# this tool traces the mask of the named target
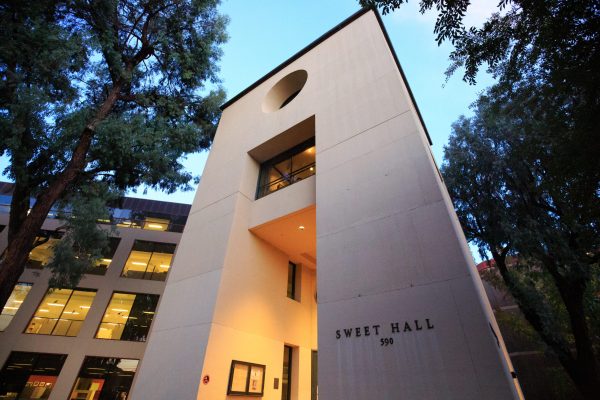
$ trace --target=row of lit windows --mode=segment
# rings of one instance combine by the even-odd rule
[[[96,291],[91,289],[58,289],[50,288],[34,314],[25,330],[26,334],[37,334],[59,336],[77,336],[95,298]],[[158,301],[159,295],[112,292],[112,296],[95,336],[99,339],[104,339],[134,341],[145,341],[153,319]],[[6,329],[28,294],[31,288],[31,284],[25,283],[19,283],[14,288],[0,316],[0,332]]]
[[[50,396],[67,357],[65,354],[57,354],[18,352],[11,352],[0,374],[0,399],[46,399]],[[101,400],[124,399],[128,397],[139,360],[87,356],[84,360],[68,400],[86,399]]]
[[[98,223],[115,225],[119,227],[133,228],[158,231],[182,232],[187,220],[187,216],[128,209],[114,208],[109,208],[110,219],[98,220]],[[0,213],[10,213],[12,196],[4,196],[0,195]],[[53,219],[58,218],[60,214],[58,209],[52,208],[46,218]],[[4,226],[0,224],[0,233]]]
[[[136,240],[123,269],[122,276],[128,278],[142,279],[164,281],[169,270],[176,245],[168,243],[164,243]],[[61,238],[53,237],[39,238],[36,239],[39,244],[30,252],[27,268],[41,269],[51,261],[53,254],[53,248]],[[111,262],[120,241],[120,238],[110,238],[109,245],[105,250],[100,260],[98,260],[95,266],[87,271],[87,274],[104,275]]]

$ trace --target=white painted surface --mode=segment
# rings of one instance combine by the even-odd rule
[[[264,399],[280,400],[282,388],[274,389],[274,378],[281,379],[284,344],[297,346],[292,399],[310,399],[310,351],[317,348],[317,319],[314,274],[303,268],[300,303],[285,297],[288,255],[250,233],[249,228],[298,211],[316,201],[318,307],[319,397],[326,400],[373,399],[508,399],[517,397],[505,357],[489,326],[497,328],[449,200],[430,154],[425,134],[374,14],[370,11],[303,55],[229,106],[224,112],[175,261],[132,396],[134,400],[157,398],[225,400],[231,359],[267,365]],[[283,189],[270,199],[254,200],[260,164],[247,153],[314,114],[316,131],[317,177]],[[300,69],[308,71],[308,80],[298,96],[281,110],[265,114],[260,107],[266,94],[283,76]],[[428,318],[435,328],[395,334],[393,346],[380,347],[384,326]],[[382,325],[381,335],[337,340],[336,330],[375,324]],[[208,384],[200,383],[203,375],[211,376]],[[270,204],[277,198],[283,202]]]

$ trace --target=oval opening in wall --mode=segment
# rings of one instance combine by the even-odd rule
[[[284,107],[288,104],[299,94],[306,82],[308,74],[305,70],[298,70],[287,75],[276,83],[269,91],[263,100],[262,107],[263,112],[271,112],[276,111]]]

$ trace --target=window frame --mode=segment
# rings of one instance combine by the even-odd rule
[[[35,357],[35,361],[31,365],[30,371],[28,371],[28,376],[24,386],[20,389],[18,393],[17,398],[19,398],[22,393],[27,386],[26,385],[30,378],[34,375],[40,375],[38,374],[33,374],[36,370],[42,356],[46,357],[47,356],[51,357],[56,356],[63,359],[60,368],[56,369],[56,375],[51,375],[47,374],[43,376],[50,377],[55,377],[57,380],[68,357],[68,354],[39,352],[31,351],[25,351],[11,350],[0,371],[0,377],[4,376],[5,369],[7,368],[7,365],[11,359],[11,356],[19,354],[29,355]],[[53,384],[50,389],[50,394],[54,389],[56,384]],[[61,360],[56,360],[59,362]]]
[[[282,389],[282,400],[287,400],[291,400],[292,386],[292,372],[294,355],[294,347],[290,346],[291,345],[284,344],[284,355],[282,369],[282,379],[281,383]],[[283,390],[284,383],[286,356],[287,358],[287,389],[285,394]],[[287,398],[284,399],[284,393]]]
[[[151,324],[154,323],[154,316],[156,315],[156,311],[158,307],[158,303],[160,300],[160,295],[152,293],[139,293],[123,291],[113,291],[109,300],[104,310],[104,312],[96,330],[93,338],[99,340],[128,342],[143,343],[147,343],[147,337],[149,333],[151,328]],[[136,340],[125,339],[119,338],[120,339],[106,338],[99,338],[98,335],[99,332],[103,323],[104,318],[113,298],[115,294],[135,295],[136,296],[144,296],[148,295],[151,296],[156,296],[156,308],[152,311],[153,315],[152,320],[148,328],[147,332],[146,339],[142,341]],[[131,316],[129,314],[127,320],[122,324],[124,329]],[[135,302],[135,297],[132,303],[132,309]]]
[[[260,164],[260,169],[257,186],[255,197],[255,200],[262,198],[294,184],[299,181],[292,182],[278,189],[269,192],[267,190],[271,185],[275,184],[278,180],[271,182],[264,182],[265,178],[268,174],[271,167],[286,160],[292,161],[293,157],[312,147],[316,147],[315,136],[283,152]],[[311,176],[316,175],[316,150],[315,152],[315,162],[307,165],[295,171],[293,169],[293,164],[291,165],[290,178],[291,178],[308,169],[313,168]]]
[[[293,261],[288,261],[287,282],[287,290],[286,297],[292,300],[298,301],[297,296],[297,288],[298,264],[291,262]],[[290,277],[291,279],[291,289],[290,286]]]
[[[0,325],[0,332],[5,332],[9,328],[12,321],[21,308],[23,304],[26,300],[33,286],[33,283],[27,282],[17,282],[13,287],[13,288],[6,303],[0,309],[0,315],[6,315],[11,317],[3,330]],[[4,308],[8,307],[8,303],[10,299],[10,296],[12,296],[15,288],[20,285],[25,287],[29,287],[29,289],[19,304],[19,305],[13,314],[4,314]]]
[[[118,250],[118,249],[121,244],[121,239],[123,238],[110,236],[106,239],[108,239],[108,243],[106,247],[102,252],[101,257],[95,265],[88,268],[85,272],[85,274],[92,275],[101,276],[105,276],[108,270],[113,262],[114,256]],[[110,257],[110,261],[105,267],[101,267],[102,263],[99,262],[107,258]]]
[[[62,337],[76,337],[80,334],[81,326],[75,335],[73,336],[67,335],[56,335],[53,333],[61,319],[69,320],[70,321],[81,321],[81,325],[84,323],[94,303],[95,297],[98,293],[98,289],[92,288],[81,288],[77,287],[73,289],[63,288],[48,288],[35,310],[24,330],[22,334],[33,335],[53,336]],[[65,304],[60,313],[58,318],[40,317],[36,316],[39,310],[46,299],[51,289],[55,289],[72,290],[68,298],[65,302]],[[62,318],[66,308],[75,291],[89,292],[93,292],[94,296],[85,317],[81,320]],[[27,332],[28,329],[34,318],[46,319],[47,320],[55,319],[57,320],[50,333],[41,333]],[[67,330],[68,331],[70,329],[72,322]]]
[[[76,388],[84,367],[86,360],[91,358],[100,359],[113,359],[122,360],[137,361],[136,369],[132,376],[132,380],[127,392],[127,398],[129,398],[134,381],[139,370],[140,364],[141,359],[137,358],[131,358],[115,356],[113,357],[108,356],[89,355],[85,355],[78,372],[72,385],[69,394],[69,399],[71,399]],[[109,380],[104,377],[109,374],[106,374],[102,376],[106,384],[107,381]],[[102,390],[100,390],[98,395],[102,395]],[[89,378],[83,378],[86,379],[91,379]]]
[[[166,281],[168,273],[170,272],[177,247],[177,243],[164,242],[160,242],[148,240],[135,239],[124,265],[121,271],[120,277],[127,279],[137,279],[162,282]],[[133,251],[138,251],[143,252],[150,253],[150,256],[147,263],[146,262],[146,267],[141,278],[131,277],[124,275],[129,271],[125,271],[130,258]],[[171,258],[168,270],[164,275],[165,278],[160,280],[156,279],[152,279],[152,276],[157,273],[153,270],[152,272],[147,272],[150,265],[150,262],[155,253],[166,254],[171,254]],[[160,253],[155,250],[156,245],[168,245],[173,246],[173,253]],[[148,252],[141,250],[134,250],[136,243],[148,243],[152,244],[152,251]],[[147,278],[147,274],[149,277]]]
[[[228,382],[227,391],[227,395],[234,396],[241,396],[264,397],[264,387],[266,372],[266,365],[253,363],[237,360],[232,360]],[[233,391],[231,386],[233,382],[234,371],[236,365],[244,365],[248,367],[248,372],[246,378],[245,392],[237,391]],[[256,392],[250,392],[249,390],[252,367],[256,367],[262,369],[262,378],[261,389],[260,393]]]

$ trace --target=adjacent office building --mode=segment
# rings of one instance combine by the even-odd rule
[[[102,259],[86,273],[76,289],[50,288],[47,283],[51,273],[44,267],[52,257],[52,247],[60,238],[58,219],[48,218],[38,239],[39,245],[32,250],[27,266],[6,305],[2,308],[0,316],[0,399],[64,399],[91,400],[126,399],[145,349],[148,336],[183,227],[190,209],[189,205],[130,198],[123,198],[111,208],[112,220],[106,222],[105,227],[116,226]],[[5,248],[12,184],[0,182],[0,252]]]

